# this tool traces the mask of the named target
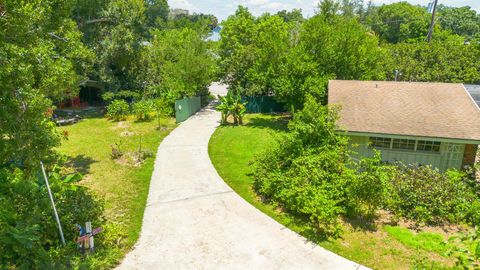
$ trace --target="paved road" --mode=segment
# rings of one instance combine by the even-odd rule
[[[164,139],[158,150],[153,174],[140,238],[133,251],[128,254],[118,269],[366,269],[357,264],[306,241],[304,238],[284,227],[252,206],[235,193],[218,175],[208,156],[208,141],[218,124],[221,115],[208,107],[183,123]]]

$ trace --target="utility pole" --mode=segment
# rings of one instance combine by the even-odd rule
[[[427,37],[427,42],[429,42],[430,43],[432,36],[435,22],[436,8],[438,0],[434,0],[432,15],[429,31]]]

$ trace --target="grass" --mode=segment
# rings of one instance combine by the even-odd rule
[[[436,233],[424,232],[420,232],[416,234],[409,229],[403,228],[396,226],[388,226],[388,225],[383,228],[389,235],[405,245],[412,248],[416,248],[428,251],[433,251],[440,254],[444,254],[448,248],[446,245],[442,244],[445,239],[440,235]]]
[[[108,223],[115,224],[115,228],[125,234],[125,239],[122,240],[122,254],[126,253],[138,239],[140,231],[149,188],[150,178],[153,170],[154,156],[148,158],[141,164],[137,166],[132,163],[120,162],[111,159],[111,145],[121,141],[121,151],[128,153],[137,152],[141,142],[142,150],[148,150],[155,154],[160,142],[176,126],[173,119],[162,119],[163,128],[158,130],[156,121],[146,122],[137,122],[132,119],[120,122],[113,122],[101,117],[92,117],[84,120],[74,125],[63,127],[59,130],[68,132],[68,140],[63,141],[59,151],[67,156],[66,170],[77,171],[85,175],[80,184],[89,187],[98,197],[103,199],[105,203],[105,216]]]
[[[224,179],[226,183],[248,202],[280,223],[310,240],[342,256],[375,269],[443,269],[452,266],[452,260],[444,257],[437,241],[443,237],[438,234],[420,233],[415,235],[406,228],[386,227],[371,228],[357,225],[353,222],[345,222],[342,237],[337,239],[326,239],[314,231],[302,220],[282,211],[271,205],[263,203],[252,189],[251,163],[256,155],[267,150],[274,142],[274,137],[287,130],[286,125],[288,120],[283,116],[252,114],[245,117],[245,125],[236,127],[228,125],[219,127],[212,136],[209,145],[209,155],[220,176]],[[408,236],[407,231],[413,234]]]

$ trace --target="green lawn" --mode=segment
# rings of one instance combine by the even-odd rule
[[[149,122],[136,122],[132,119],[120,122],[113,122],[101,117],[92,117],[84,120],[76,124],[60,128],[60,131],[68,131],[68,140],[63,141],[59,151],[67,156],[67,164],[64,170],[81,172],[84,176],[80,184],[88,187],[105,202],[105,215],[108,224],[114,224],[116,230],[125,235],[121,240],[122,254],[126,253],[133,245],[139,237],[145,205],[148,194],[150,179],[153,170],[154,156],[148,158],[140,165],[123,161],[111,160],[111,145],[121,141],[121,150],[127,153],[131,153],[138,150],[141,141],[142,149],[151,151],[155,155],[160,142],[176,125],[173,119],[162,119],[163,128],[158,129],[156,120]]]
[[[257,154],[268,149],[272,144],[276,135],[285,131],[288,118],[281,116],[253,114],[245,116],[245,125],[236,127],[228,125],[219,127],[212,136],[209,145],[209,155],[220,176],[240,195],[247,201],[282,224],[324,247],[340,255],[375,269],[411,269],[417,267],[417,269],[441,269],[452,265],[452,261],[442,255],[443,249],[439,246],[443,238],[440,234],[431,233],[414,234],[409,230],[404,228],[379,226],[373,229],[355,225],[354,222],[345,223],[342,238],[326,240],[312,231],[304,222],[281,211],[270,205],[262,203],[252,189],[251,167],[249,164]]]

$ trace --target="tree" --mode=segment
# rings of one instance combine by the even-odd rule
[[[321,76],[329,76],[340,79],[350,79],[363,80],[380,79],[383,77],[381,64],[382,50],[379,49],[378,38],[374,35],[368,32],[366,28],[353,19],[342,17],[336,17],[329,19],[320,15],[313,17],[304,23],[299,45],[311,56]]]
[[[387,67],[386,71],[388,79],[394,80],[394,70],[398,70],[401,74],[397,79],[407,81],[423,81],[446,82],[476,83],[480,82],[480,68],[478,64],[478,60],[480,56],[480,51],[477,45],[466,45],[461,37],[448,35],[443,39],[435,39],[430,43],[423,42],[415,43],[401,43],[387,46],[390,52],[392,63]]]
[[[150,45],[144,47],[142,51],[142,68],[140,80],[145,82],[145,88],[148,94],[158,97],[163,97],[172,107],[175,100],[190,96],[207,95],[209,86],[216,71],[215,63],[211,52],[207,43],[202,38],[202,34],[188,28],[180,30],[174,29],[152,31],[153,39]]]
[[[0,93],[0,166],[7,164],[13,164],[23,167],[28,171],[32,171],[37,168],[39,160],[50,161],[54,159],[54,146],[58,145],[60,137],[56,132],[53,124],[50,119],[52,112],[52,100],[59,101],[77,94],[80,82],[84,77],[81,72],[88,70],[88,63],[92,56],[91,52],[80,42],[81,35],[73,21],[69,19],[71,5],[63,1],[31,1],[27,3],[11,0],[2,2],[3,11],[0,18]]]
[[[474,37],[480,34],[480,15],[474,10],[473,10],[468,6],[456,8],[452,7],[447,7],[440,4],[439,9],[438,21],[442,28],[451,32],[455,34],[464,36],[470,38]]]
[[[279,11],[276,15],[277,15],[282,18],[285,22],[303,22],[304,20],[303,14],[301,9],[294,9],[290,11],[284,10]]]
[[[380,35],[381,39],[391,43],[395,43],[410,40],[420,40],[425,38],[428,32],[430,17],[425,8],[420,6],[415,6],[405,2],[400,2],[387,5],[383,5],[370,14],[370,16],[366,19],[368,24],[374,31]]]
[[[255,59],[254,54],[255,46],[254,41],[254,37],[257,31],[253,15],[245,7],[239,6],[235,14],[228,17],[228,18],[223,24],[223,28],[220,33],[221,37],[219,48],[220,64],[220,68],[224,82],[231,86],[239,86],[246,89],[248,85],[248,80],[246,76],[246,71],[252,67]]]

